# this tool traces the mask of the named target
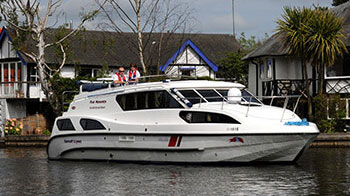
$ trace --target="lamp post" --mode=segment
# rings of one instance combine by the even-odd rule
[[[234,0],[232,0],[232,12],[233,26],[233,35],[235,38],[235,26],[234,13]]]

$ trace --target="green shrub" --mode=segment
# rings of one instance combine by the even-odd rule
[[[339,94],[328,95],[322,94],[324,95],[318,95],[313,99],[314,105],[314,116],[315,122],[318,126],[321,131],[321,132],[330,133],[338,131],[342,131],[344,129],[345,125],[344,117],[346,116],[346,101],[342,99],[341,98]]]
[[[51,132],[47,129],[45,129],[42,134],[45,135],[46,135],[50,136],[51,134]]]

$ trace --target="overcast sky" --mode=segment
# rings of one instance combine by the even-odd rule
[[[281,16],[284,6],[304,6],[311,7],[313,4],[323,6],[331,7],[332,0],[235,0],[235,23],[236,35],[240,35],[241,32],[245,32],[246,36],[256,36],[259,38],[263,38],[265,33],[272,35],[276,26],[276,20]],[[191,32],[198,33],[209,33],[232,34],[232,0],[172,0],[179,2],[184,3],[192,9],[192,15],[195,20],[192,24]],[[77,25],[79,21],[79,15],[82,11],[82,9],[86,11],[94,7],[94,0],[64,0],[61,7],[65,14],[60,16],[59,24],[73,20],[73,24]],[[101,18],[97,18],[96,20],[87,24],[88,29],[99,30],[97,26],[101,21]],[[118,0],[123,4],[127,4],[128,1],[124,0]],[[48,1],[42,0],[42,4]]]
[[[236,35],[240,35],[241,32],[245,32],[248,37],[254,35],[258,37],[264,37],[265,32],[271,35],[276,27],[276,20],[280,17],[283,12],[283,6],[305,6],[309,7],[315,4],[317,5],[331,7],[332,0],[234,0],[235,10],[235,23]],[[198,31],[206,33],[232,33],[232,0],[193,0],[193,4],[195,11],[195,16],[200,23],[198,26]]]

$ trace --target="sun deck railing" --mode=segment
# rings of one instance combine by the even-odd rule
[[[263,105],[263,103],[262,102],[252,101],[254,98],[254,100],[265,99],[271,99],[270,104],[268,105],[272,106],[275,99],[284,99],[283,108],[282,106],[283,109],[280,121],[282,122],[290,99],[292,98],[296,98],[297,99],[292,111],[294,116],[302,95],[287,95],[285,96],[256,96],[258,97],[250,96],[223,96],[203,97],[185,97],[189,100],[194,100],[199,99],[198,106],[200,109],[203,103],[203,102],[207,103],[211,102],[206,100],[215,99],[222,99],[221,104],[221,110],[225,109],[224,108],[225,103],[229,102],[230,98],[235,98],[239,97],[243,99],[239,102],[236,104],[247,105],[246,115],[244,116],[248,117],[249,115],[250,108],[251,108],[253,104],[254,106],[259,105]]]

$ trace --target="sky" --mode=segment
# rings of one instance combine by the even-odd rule
[[[313,5],[331,7],[332,0],[234,0],[235,20],[235,33],[238,37],[243,31],[247,37],[254,36],[258,38],[264,38],[266,32],[269,36],[273,34],[276,27],[276,20],[282,16],[284,6],[303,6],[310,7]],[[208,33],[229,34],[233,34],[232,11],[232,0],[171,0],[177,2],[189,7],[191,11],[192,20],[190,29],[192,33]],[[80,16],[80,14],[96,8],[95,4],[95,0],[63,0],[61,7],[61,13],[57,24],[61,24],[73,20],[73,26],[78,25]],[[85,24],[86,28],[92,30],[99,30],[99,25],[105,19],[102,17],[98,17],[94,20]],[[120,0],[118,1],[127,6],[128,0]],[[47,0],[39,1],[44,5]]]
[[[280,18],[283,13],[283,6],[301,6],[311,7],[313,4],[323,6],[332,7],[332,0],[234,0],[235,20],[235,25],[236,35],[240,35],[242,31],[248,36],[255,36],[259,38],[264,38],[265,34],[272,35],[276,27],[276,22],[278,18]],[[232,0],[193,0],[193,5],[195,9],[195,15],[199,22],[198,31],[205,33],[227,33],[232,34]]]

